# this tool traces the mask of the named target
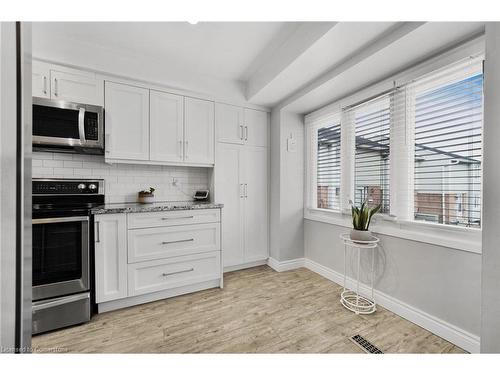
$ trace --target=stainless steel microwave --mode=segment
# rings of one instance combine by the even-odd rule
[[[32,140],[34,150],[38,150],[98,154],[104,154],[104,123],[103,119],[104,111],[102,107],[98,106],[83,104],[33,97],[33,135]]]

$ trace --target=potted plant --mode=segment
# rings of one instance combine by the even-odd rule
[[[155,198],[154,196],[155,188],[151,187],[150,186],[149,191],[145,190],[138,192],[138,202],[141,203],[153,203]]]
[[[369,206],[366,201],[362,203],[360,207],[355,206],[352,201],[350,201],[351,207],[353,228],[350,233],[350,238],[355,241],[369,241],[371,238],[371,233],[369,230],[369,226],[373,215],[377,213],[380,209],[382,205],[379,205],[372,207]]]

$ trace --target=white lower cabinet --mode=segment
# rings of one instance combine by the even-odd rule
[[[160,291],[165,289],[174,288],[216,279],[220,276],[220,250],[208,253],[186,256],[169,258],[157,261],[144,262],[131,264],[128,267],[128,292],[129,296],[133,296]]]
[[[224,214],[222,218],[222,243],[224,250],[224,267],[232,267],[267,259],[269,255],[268,240],[268,149],[263,147],[252,147],[218,142],[216,152],[215,189],[215,200],[224,204]]]
[[[100,303],[117,299],[123,298],[127,296],[127,226],[125,214],[106,214],[102,215],[95,215],[95,266],[96,302]]]
[[[164,211],[166,212],[106,214],[95,215],[95,237],[96,301],[101,312],[145,302],[144,297],[148,300],[163,298],[162,291],[170,296],[207,288],[222,284],[220,209],[206,209],[208,210]],[[188,289],[174,289],[183,287]]]

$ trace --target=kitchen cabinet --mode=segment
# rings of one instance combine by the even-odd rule
[[[150,160],[162,162],[182,162],[184,158],[184,97],[159,91],[151,90],[150,93]]]
[[[245,108],[244,110],[245,134],[244,133],[245,144],[250,146],[254,146],[267,147],[268,145],[269,116],[267,112]]]
[[[251,146],[268,147],[269,116],[267,112],[225,104],[216,103],[216,114],[217,142],[248,145]]]
[[[213,165],[215,157],[214,151],[215,147],[214,142],[214,102],[193,98],[185,97],[185,113],[184,136],[184,161],[188,163]]]
[[[244,204],[244,229],[245,262],[257,261],[268,258],[268,167],[267,148],[255,147],[247,147],[244,153],[243,168],[244,196],[243,200]]]
[[[241,165],[241,160],[243,156],[243,147],[235,145],[222,143],[218,143],[217,146],[215,174],[215,199],[224,204],[224,214],[222,220],[222,240],[224,251],[224,266],[233,266],[244,262],[244,247],[242,234],[243,232],[243,211],[244,205],[243,196],[243,169]]]
[[[244,137],[244,108],[221,103],[215,103],[215,116],[217,136],[217,141],[226,143],[241,144],[245,144]]]
[[[149,130],[149,90],[138,87],[106,81],[105,86],[105,157],[113,159],[140,160],[149,160],[149,145],[150,141]]]
[[[52,99],[62,100],[72,102],[103,106],[103,81],[99,79],[96,79],[95,74],[83,72],[69,72],[65,71],[51,70],[50,74],[51,80],[50,87]]]
[[[32,97],[50,98],[50,68],[49,64],[48,64],[34,60],[32,63]]]
[[[268,256],[268,149],[263,147],[255,147],[229,144],[218,142],[217,149],[215,175],[215,200],[224,204],[224,214],[222,220],[222,241],[224,249],[224,267],[230,267],[239,266],[248,263],[265,260]]]
[[[95,216],[95,268],[96,300],[99,312],[107,311],[204,289],[222,286],[221,213],[219,208],[212,209],[182,210],[133,213],[99,214]]]
[[[99,303],[127,297],[127,227],[125,214],[103,214],[101,215],[95,215],[95,256],[96,302]]]
[[[96,77],[95,73],[65,67],[36,60],[32,61],[32,96],[79,103],[102,106],[104,105],[104,81]]]

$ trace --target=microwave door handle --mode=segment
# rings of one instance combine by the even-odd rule
[[[79,109],[78,122],[78,126],[80,139],[81,145],[84,145],[86,141],[85,138],[85,130],[84,126],[85,120],[85,108],[81,107]]]

